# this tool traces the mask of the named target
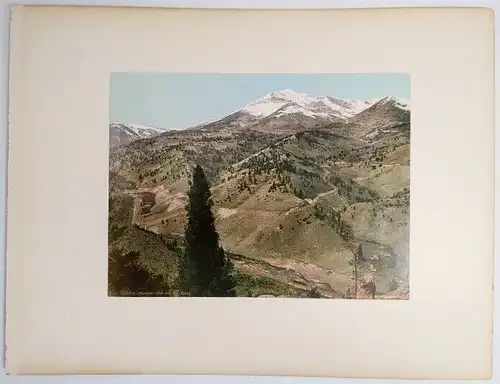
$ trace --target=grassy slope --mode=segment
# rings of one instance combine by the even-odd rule
[[[408,182],[409,146],[401,146],[399,142],[362,147],[359,143],[330,133],[317,133],[303,132],[289,137],[257,153],[260,162],[250,161],[255,155],[233,164],[227,172],[223,172],[225,163],[236,160],[243,153],[254,153],[265,141],[258,141],[253,144],[246,143],[243,152],[239,138],[229,142],[213,133],[187,146],[169,150],[157,144],[152,155],[144,156],[139,150],[131,153],[142,158],[133,160],[123,173],[124,178],[131,181],[138,176],[137,169],[146,163],[144,182],[153,185],[159,182],[175,192],[184,192],[187,188],[188,175],[186,165],[192,161],[209,159],[218,166],[207,165],[211,179],[223,181],[214,188],[216,223],[224,246],[230,251],[257,258],[270,257],[287,263],[289,259],[306,263],[310,262],[345,275],[349,273],[348,261],[352,255],[350,247],[329,221],[317,216],[316,209],[332,206],[337,213],[349,206],[341,215],[341,219],[352,228],[354,236],[361,241],[386,243],[401,221],[406,222],[400,209],[384,208],[381,222],[378,211],[372,214],[374,203],[362,201],[390,195]],[[127,240],[113,241],[115,245],[136,249],[146,249],[140,259],[149,270],[175,276],[175,266],[178,255],[165,248],[162,238],[129,225],[126,234]],[[168,204],[161,207],[161,203],[153,209],[153,214],[142,218],[144,223],[154,223],[153,230],[163,233],[182,233],[185,212],[181,209],[168,212]],[[237,289],[245,297],[252,286],[256,294],[274,294],[265,290],[271,290],[278,295],[286,294],[286,289],[295,289],[268,277],[240,271],[242,286]],[[319,193],[329,193],[333,195],[323,197],[311,204],[297,197],[297,192],[303,197],[313,198]],[[215,141],[218,149],[212,153],[208,151]],[[349,166],[338,166],[337,160],[345,160]],[[273,189],[276,179],[282,186]],[[162,223],[161,217],[168,217],[168,222]],[[374,238],[372,234],[380,230],[384,230]],[[262,171],[255,175],[255,169],[260,167]],[[394,179],[400,183],[394,188]],[[287,164],[293,164],[294,168],[287,168]]]
[[[178,272],[178,262],[182,252],[182,247],[172,245],[172,239],[137,227],[132,222],[132,214],[134,206],[133,196],[125,195],[116,196],[111,205],[109,243],[110,249],[122,249],[128,252],[135,251],[140,253],[139,262],[146,270],[153,274],[158,274],[164,277],[170,287],[174,289]],[[238,296],[252,296],[267,295],[292,297],[305,296],[306,291],[292,287],[287,284],[271,278],[250,273],[238,269],[238,284],[237,288]]]

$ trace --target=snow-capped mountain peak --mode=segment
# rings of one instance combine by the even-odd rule
[[[131,142],[139,139],[150,138],[156,136],[165,132],[166,130],[150,126],[138,124],[126,124],[115,121],[109,125],[110,139],[110,143],[112,147],[127,144]]]
[[[409,110],[410,108],[410,104],[409,100],[392,96],[386,96],[377,102],[381,105],[390,104],[404,110]]]
[[[313,96],[288,89],[281,90],[269,93],[250,103],[238,111],[249,114],[256,117],[266,117],[271,115],[278,111],[280,116],[287,113],[281,108],[288,106],[285,110],[289,113],[299,113],[309,117],[326,118],[346,119],[351,117],[372,105],[373,101],[351,100],[326,96]]]
[[[157,128],[152,126],[140,124],[129,124],[121,123],[117,121],[114,122],[110,124],[110,128],[125,128],[139,135],[150,132],[151,133],[155,132],[156,133],[162,133],[166,131],[163,129]]]
[[[386,109],[381,103],[389,103],[388,107],[397,107],[404,110],[409,111],[409,103],[405,100],[392,97],[371,99],[372,100],[353,100],[325,95],[315,96],[295,91],[291,89],[285,89],[277,91],[270,92],[262,96],[222,118],[195,126],[196,129],[208,130],[216,128],[233,129],[249,128],[270,131],[293,131],[297,129],[309,129],[327,126],[332,123],[348,122],[372,107],[379,105]]]
[[[309,102],[311,98],[308,94],[296,92],[290,89],[284,89],[284,90],[273,92],[264,96],[263,98],[266,99],[272,98],[295,103],[301,104]]]
[[[294,103],[300,105],[307,103],[309,96],[306,94],[296,92],[290,89],[286,89],[280,91],[272,92],[267,94],[248,104],[239,111],[248,113],[257,117],[266,117],[274,113],[288,103]]]

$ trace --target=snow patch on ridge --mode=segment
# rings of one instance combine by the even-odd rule
[[[295,92],[289,88],[284,90],[270,93],[248,104],[236,112],[244,112],[257,117],[263,118],[279,112],[276,117],[282,116],[286,114],[299,113],[309,117],[323,117],[342,118],[347,119],[359,113],[379,100],[350,100],[325,96],[311,96],[304,93]],[[279,110],[288,104],[293,104],[281,111]]]
[[[406,99],[402,98],[399,98],[391,96],[387,96],[379,101],[382,105],[387,104],[391,104],[401,109],[405,110],[409,110],[410,108],[410,101]]]

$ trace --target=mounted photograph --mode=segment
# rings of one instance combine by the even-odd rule
[[[401,73],[343,74],[204,74],[127,72],[111,73],[109,109],[108,296],[139,297],[216,297],[408,300],[410,294],[409,269],[410,199],[410,75]]]

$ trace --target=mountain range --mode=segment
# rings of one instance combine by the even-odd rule
[[[165,132],[165,130],[145,125],[133,124],[127,124],[116,122],[114,122],[109,125],[109,129],[110,147],[112,148],[117,146],[124,145],[136,140],[155,136]]]
[[[161,131],[156,128],[118,123],[110,124],[110,171],[109,242],[110,252],[117,250],[140,252],[139,262],[152,274],[162,276],[175,291],[178,261],[182,252],[187,196],[193,164],[201,164],[212,186],[216,225],[222,245],[231,256],[237,267],[240,279],[239,296],[266,296],[305,297],[313,288],[323,297],[340,298],[352,287],[352,257],[360,248],[362,253],[360,269],[364,281],[375,281],[378,298],[408,298],[409,181],[410,149],[410,105],[408,101],[390,96],[368,101],[312,96],[287,89],[268,94],[219,119],[182,130]]]

